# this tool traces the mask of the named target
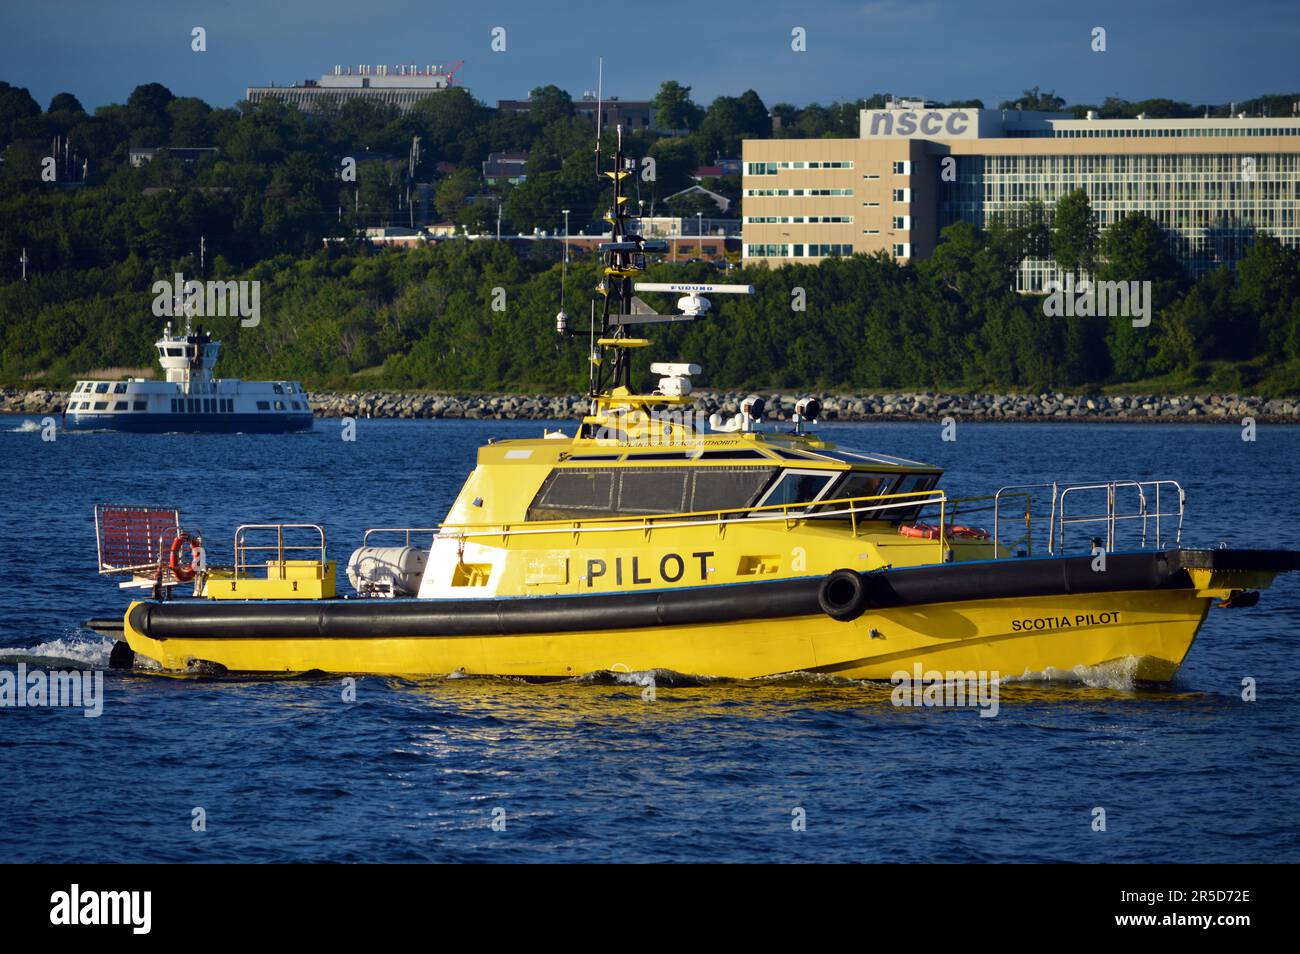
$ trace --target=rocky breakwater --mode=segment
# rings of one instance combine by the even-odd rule
[[[959,420],[1023,421],[1119,421],[1238,422],[1249,416],[1259,423],[1300,423],[1300,398],[1269,399],[1234,394],[1212,395],[1068,395],[1063,393],[950,395],[932,392],[889,392],[874,394],[816,394],[823,406],[823,420],[858,421],[940,421],[947,416]],[[586,399],[578,395],[481,395],[389,392],[312,393],[311,406],[320,417],[444,418],[565,420],[581,416],[586,411]],[[733,415],[750,392],[697,391],[694,409],[707,415],[714,412]],[[763,393],[769,420],[790,420],[796,400],[809,392]]]
[[[67,392],[48,390],[26,390],[0,389],[0,413],[34,415],[61,414],[67,403]]]

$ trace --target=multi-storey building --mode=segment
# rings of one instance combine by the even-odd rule
[[[335,66],[333,72],[314,80],[304,80],[301,85],[248,87],[245,95],[249,102],[255,103],[268,99],[278,99],[294,105],[302,111],[308,113],[356,99],[387,104],[406,112],[421,100],[451,87],[454,83],[454,74],[461,64],[457,63],[448,68],[438,65],[363,65],[356,67]]]
[[[983,227],[995,216],[1015,217],[1035,198],[1050,208],[1066,192],[1084,188],[1103,229],[1131,212],[1145,212],[1167,232],[1173,253],[1195,275],[1239,258],[1254,232],[1268,232],[1293,248],[1300,244],[1300,118],[1235,117],[1214,119],[1075,119],[1063,114],[933,107],[907,100],[880,110],[862,110],[859,139],[747,140],[744,144],[743,257],[778,264],[860,252],[885,252],[900,260],[922,258],[933,252],[941,228],[961,220]],[[1017,287],[1035,291],[1056,274],[1051,261],[1028,260],[1022,265]]]

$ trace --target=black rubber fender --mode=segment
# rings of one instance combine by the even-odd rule
[[[867,587],[861,574],[855,570],[842,568],[833,571],[824,578],[818,590],[818,602],[821,609],[827,616],[842,622],[849,622],[859,617],[867,607],[868,599]]]

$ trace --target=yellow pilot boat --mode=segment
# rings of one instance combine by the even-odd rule
[[[881,680],[911,670],[1012,675],[1121,664],[1138,680],[1166,681],[1174,677],[1211,605],[1252,606],[1277,573],[1300,567],[1300,553],[1287,550],[1188,549],[1181,546],[1186,494],[1172,479],[1004,487],[983,498],[951,499],[939,485],[941,468],[880,453],[844,448],[805,429],[819,414],[816,400],[804,400],[786,431],[762,426],[762,401],[750,398],[733,417],[702,420],[692,410],[690,363],[651,364],[660,379],[650,394],[633,390],[631,357],[650,342],[631,333],[642,325],[700,319],[711,307],[705,294],[749,292],[744,286],[650,284],[636,281],[656,243],[629,232],[624,185],[632,171],[619,146],[605,175],[613,186],[610,241],[601,245],[605,276],[587,329],[574,329],[561,311],[556,330],[584,341],[591,368],[590,409],[573,432],[485,445],[445,520],[435,527],[371,529],[346,565],[354,594],[339,596],[323,528],[305,525],[248,525],[236,529],[230,566],[187,565],[180,558],[198,542],[175,510],[99,507],[100,568],[153,588],[155,598],[131,603],[121,621],[92,621],[123,641],[116,661],[145,657],[167,670],[503,675],[545,679],[602,671],[660,671],[743,678],[802,672]],[[659,313],[635,293],[680,293],[677,312]],[[174,596],[193,575],[194,596]]]

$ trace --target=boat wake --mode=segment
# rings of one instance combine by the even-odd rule
[[[79,631],[72,631],[62,637],[30,647],[0,647],[0,665],[6,666],[23,664],[51,669],[107,669],[114,640],[96,635],[88,635]]]
[[[1050,668],[1043,672],[1026,672],[1018,676],[1004,676],[999,680],[1002,685],[1081,685],[1090,688],[1131,691],[1142,688],[1144,684],[1136,676],[1141,661],[1138,657],[1130,656],[1093,666],[1079,665],[1070,670]]]
[[[22,421],[16,426],[4,429],[8,432],[13,433],[32,433],[40,431],[43,428],[40,422],[28,419]]]

